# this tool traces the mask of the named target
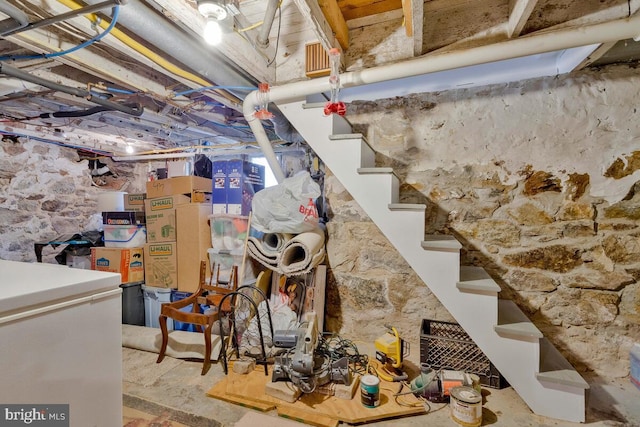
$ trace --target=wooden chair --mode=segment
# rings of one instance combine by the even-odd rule
[[[164,358],[168,342],[167,317],[178,321],[197,325],[197,329],[204,333],[205,347],[204,361],[201,375],[205,375],[210,368],[211,348],[211,332],[214,321],[218,319],[220,311],[231,311],[232,299],[227,298],[223,307],[219,307],[219,303],[226,294],[233,292],[237,289],[238,279],[237,265],[232,267],[228,282],[220,283],[220,266],[218,265],[216,281],[215,285],[206,285],[206,261],[201,261],[200,270],[199,287],[191,296],[179,301],[162,304],[159,319],[160,327],[162,334],[162,344],[157,361],[159,364]],[[217,310],[207,313],[199,313],[198,306],[204,303],[215,306]],[[192,312],[180,311],[187,306],[192,303]]]

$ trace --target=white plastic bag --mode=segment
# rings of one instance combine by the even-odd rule
[[[314,230],[318,225],[318,214],[315,205],[315,201],[321,194],[319,185],[312,179],[307,171],[303,171],[293,176],[285,179],[278,185],[261,190],[255,194],[252,203],[252,227],[261,232],[270,233],[290,233],[294,234]]]

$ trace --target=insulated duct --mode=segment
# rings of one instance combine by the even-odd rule
[[[412,60],[341,74],[340,88],[359,86],[482,64],[601,43],[615,42],[636,37],[640,31],[640,14],[628,18],[582,27],[565,28],[555,31],[532,35],[489,45],[438,54],[428,54]],[[310,95],[323,93],[331,90],[329,79],[319,78],[311,80],[301,81],[279,86],[271,87],[268,93],[254,91],[248,94],[244,101],[243,112],[278,182],[282,182],[285,177],[269,139],[260,121],[255,116],[256,107],[266,102],[283,103],[301,100]]]
[[[17,68],[4,64],[0,62],[0,74],[5,74],[22,80],[40,85],[57,91],[62,92],[86,99],[89,101],[107,108],[107,109],[119,111],[134,116],[140,116],[143,112],[142,106],[130,107],[116,103],[94,95],[87,90],[75,88],[63,85],[32,75]]]
[[[26,27],[29,23],[28,16],[23,12],[19,9],[9,4],[5,0],[0,3],[0,12],[2,12],[9,16],[7,19],[0,21],[0,36],[3,36],[9,33],[18,29]]]
[[[130,0],[127,5],[120,13],[118,19],[118,24],[126,28],[169,56],[182,63],[197,73],[219,86],[257,86],[257,82],[247,73],[216,52],[205,47],[158,15],[155,10],[145,4],[140,0]],[[96,4],[97,0],[86,0],[87,4]],[[244,94],[236,96],[240,99]]]

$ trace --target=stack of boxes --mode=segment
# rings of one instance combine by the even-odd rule
[[[197,290],[199,285],[200,261],[217,257],[220,251],[229,252],[226,246],[215,247],[210,220],[213,214],[223,214],[224,221],[239,217],[246,223],[254,193],[264,188],[264,166],[249,163],[246,159],[231,159],[214,162],[213,179],[193,176],[180,176],[146,182],[146,194],[125,194],[125,211],[103,215],[105,226],[105,247],[92,248],[92,269],[122,273],[123,283],[135,282],[141,285],[144,302],[144,325],[159,328],[158,318],[162,303],[184,298]],[[242,248],[233,252],[233,264],[242,259]],[[140,240],[137,232],[143,228],[137,222],[144,222],[146,239]],[[207,281],[211,278],[211,264],[207,263]],[[107,246],[108,239],[113,241]],[[171,321],[167,324],[171,330]]]
[[[142,284],[144,280],[144,266],[143,247],[146,242],[146,229],[144,225],[144,206],[138,201],[144,199],[144,195],[125,194],[124,211],[112,211],[102,212],[104,235],[104,247],[91,247],[91,269],[95,270],[112,272],[121,274],[121,287],[123,291],[122,322],[128,324],[145,325],[144,311],[140,310],[143,302],[142,297]],[[133,206],[129,203],[133,201]]]
[[[147,225],[147,243],[144,248],[145,254],[145,277],[147,286],[163,288],[171,288],[191,292],[197,290],[199,279],[199,264],[201,260],[206,260],[207,252],[210,243],[208,217],[212,213],[211,202],[212,179],[193,176],[183,176],[147,182],[147,197],[144,201]]]

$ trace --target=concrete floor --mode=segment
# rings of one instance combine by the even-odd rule
[[[169,410],[174,421],[193,427],[234,426],[250,409],[206,396],[206,392],[225,376],[221,364],[215,362],[205,376],[200,375],[202,363],[197,361],[187,361],[166,357],[162,363],[156,364],[157,354],[123,347],[123,400],[125,406],[158,415]],[[532,413],[511,387],[503,389],[482,388],[486,399],[483,408],[483,426],[528,427],[554,426],[565,427],[585,425],[591,427],[640,426],[640,391],[631,384],[628,378],[601,383],[594,378],[584,377],[592,385],[587,403],[587,420],[585,424],[566,422],[539,416]],[[431,411],[427,414],[371,423],[366,426],[413,427],[428,425],[459,427],[451,418],[448,405],[431,404]],[[266,415],[277,417],[275,411]]]

